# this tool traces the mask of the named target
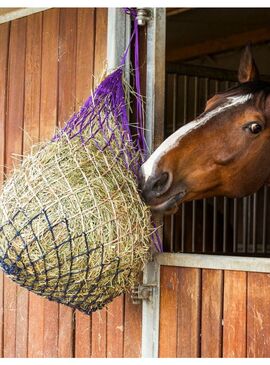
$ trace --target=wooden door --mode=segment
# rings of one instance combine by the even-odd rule
[[[82,103],[88,95],[106,66],[107,9],[83,8],[56,9],[41,12],[0,25],[0,150],[1,184],[4,174],[11,173],[14,161],[12,154],[22,155],[26,153],[33,142],[49,139],[53,134],[56,126],[61,126]],[[61,305],[49,301],[29,292],[15,284],[0,272],[0,356],[8,357],[139,357],[141,352],[141,306],[134,306],[128,296],[120,296],[105,309],[88,316]]]
[[[225,264],[222,257],[207,257],[203,263],[204,255],[185,255],[177,254],[180,266],[160,265],[160,306],[159,319],[160,323],[159,338],[159,357],[269,357],[270,353],[270,316],[269,311],[270,299],[269,295],[270,281],[270,274],[266,272],[257,272],[259,264],[262,270],[270,271],[270,264],[267,259],[229,258]],[[162,254],[158,260],[165,263],[167,254]],[[177,257],[170,261],[172,265],[177,262]],[[247,261],[252,271],[246,271]],[[261,260],[257,266],[255,260]],[[225,266],[231,267],[231,269],[224,269]],[[214,268],[220,266],[221,270]]]

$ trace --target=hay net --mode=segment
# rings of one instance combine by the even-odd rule
[[[142,102],[140,95],[138,53],[138,28],[135,9],[128,10],[134,21],[134,30],[131,37],[135,42],[135,71],[137,131],[135,139],[130,130],[125,89],[128,85],[124,79],[124,67],[127,54],[126,50],[119,67],[105,78],[86,101],[78,113],[74,114],[62,130],[57,133],[51,141],[42,143],[33,147],[30,154],[25,157],[21,165],[6,182],[0,200],[0,265],[6,274],[17,283],[38,294],[88,313],[100,309],[115,297],[130,290],[138,281],[141,270],[150,257],[153,244],[160,250],[160,242],[151,222],[151,215],[138,194],[136,180],[138,169],[145,156],[146,146],[143,135]]]

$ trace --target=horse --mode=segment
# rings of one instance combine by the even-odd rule
[[[250,46],[246,46],[241,56],[238,74],[239,85],[217,94],[207,101],[204,112],[192,121],[180,128],[166,139],[143,164],[139,172],[139,189],[143,198],[152,211],[163,214],[171,214],[177,211],[181,203],[189,201],[217,196],[225,196],[231,198],[242,197],[253,193],[259,189],[263,184],[270,184],[270,83],[260,80],[258,69],[252,54]]]

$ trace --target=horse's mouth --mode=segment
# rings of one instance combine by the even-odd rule
[[[170,214],[176,213],[181,203],[187,192],[185,191],[181,191],[183,192],[178,193],[161,203],[154,205],[150,205],[151,210],[155,213]]]

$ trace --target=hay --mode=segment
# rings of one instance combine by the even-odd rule
[[[135,174],[132,173],[130,155],[136,160],[138,156],[130,141],[126,141],[122,147],[116,146],[117,138],[112,141],[109,148],[102,150],[96,146],[98,136],[83,145],[79,137],[71,139],[63,132],[57,142],[47,142],[34,146],[30,154],[24,158],[23,163],[6,182],[0,201],[0,263],[5,272],[15,281],[21,285],[38,294],[88,313],[101,308],[115,297],[131,289],[138,281],[139,274],[150,257],[151,236],[153,230],[148,209],[141,200],[137,190]],[[101,134],[100,145],[105,141]]]

